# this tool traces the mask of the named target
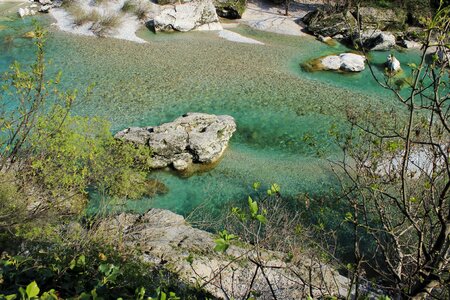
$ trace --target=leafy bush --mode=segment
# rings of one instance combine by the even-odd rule
[[[84,299],[115,299],[121,297],[128,299],[143,299],[147,297],[156,296],[158,300],[163,295],[169,296],[165,299],[179,299],[174,292],[168,292],[176,289],[182,291],[177,286],[182,286],[175,275],[163,270],[136,260],[126,260],[113,249],[102,245],[88,244],[80,248],[71,249],[69,244],[54,244],[27,244],[27,248],[32,250],[28,254],[12,255],[4,254],[0,260],[0,299],[15,299],[14,294],[17,298],[26,299],[59,299],[63,298]],[[195,299],[196,291],[187,288],[182,292]]]
[[[146,176],[150,168],[150,162],[151,150],[147,147],[136,147],[130,144],[118,141],[112,136],[108,122],[99,118],[90,118],[70,115],[67,110],[59,106],[55,106],[49,114],[40,118],[38,122],[31,140],[33,151],[31,158],[34,174],[45,187],[57,193],[61,191],[77,191],[85,194],[89,186],[106,194],[122,196],[130,198],[137,198],[147,193]]]

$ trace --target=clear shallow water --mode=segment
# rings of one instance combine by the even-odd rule
[[[325,159],[338,155],[338,151],[326,133],[333,123],[341,121],[345,107],[362,113],[368,105],[378,105],[387,109],[393,104],[392,98],[372,81],[367,71],[354,75],[346,75],[321,72],[307,73],[302,71],[299,64],[313,57],[339,52],[344,47],[332,48],[310,38],[299,38],[259,32],[246,27],[237,27],[235,31],[266,43],[264,46],[234,43],[219,38],[211,32],[156,34],[143,30],[138,34],[150,42],[143,45],[125,41],[76,36],[55,31],[51,26],[47,49],[48,58],[52,61],[50,71],[63,70],[63,83],[66,87],[84,89],[91,83],[97,83],[92,98],[80,102],[75,109],[76,114],[102,116],[110,121],[114,131],[131,126],[155,125],[172,120],[185,112],[192,111],[232,115],[236,120],[238,128],[221,163],[213,170],[186,178],[177,177],[171,172],[155,172],[151,176],[165,182],[170,192],[153,198],[128,202],[126,209],[143,211],[151,207],[167,208],[186,215],[199,205],[207,205],[212,212],[228,201],[244,199],[254,180],[268,184],[275,182],[280,184],[285,195],[294,196],[302,192],[317,195],[328,191],[334,184]],[[29,60],[33,53],[31,41],[17,37],[30,30],[30,20],[0,20],[0,24],[8,28],[0,30],[0,69],[4,70],[13,60]],[[398,54],[399,60],[414,58],[414,54]],[[375,60],[385,58],[388,53],[375,54]],[[316,155],[319,148],[321,159]],[[318,147],[310,147],[309,142]]]

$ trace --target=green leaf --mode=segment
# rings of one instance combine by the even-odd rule
[[[256,218],[257,220],[264,224],[266,224],[267,220],[265,216],[261,215],[257,215]]]
[[[280,186],[276,183],[275,183],[271,185],[271,191],[274,193],[279,193],[280,191]]]
[[[113,266],[114,265],[103,263],[101,264],[100,264],[99,268],[98,268],[101,273],[105,275],[108,275],[110,273]]]
[[[229,248],[229,244],[225,239],[221,238],[217,239],[213,241],[217,244],[216,245],[214,248],[214,251],[219,252],[224,252]]]
[[[254,182],[253,185],[253,189],[256,191],[260,188],[261,184],[260,182]]]
[[[351,212],[347,212],[345,216],[345,221],[346,221],[348,222],[353,220],[353,216]]]
[[[31,298],[35,297],[39,294],[40,290],[36,282],[34,281],[33,280],[26,288],[26,293],[29,298]]]
[[[85,292],[84,292],[76,299],[81,300],[89,300],[91,299],[91,295]]]
[[[80,255],[78,259],[77,260],[77,266],[84,267],[86,264],[85,256],[84,255]]]
[[[69,269],[73,270],[76,266],[76,262],[75,259],[72,259],[69,265]]]
[[[14,300],[18,297],[17,296],[16,294],[13,294],[5,296],[5,300]]]
[[[143,287],[139,287],[141,288],[136,288],[135,295],[136,293],[136,298],[134,299],[139,300],[143,300],[145,295],[145,288]]]
[[[51,291],[45,292],[40,296],[40,300],[58,300],[58,295],[57,297],[56,293],[54,289],[49,290]]]
[[[167,298],[167,296],[165,292],[161,291],[159,296],[159,300],[166,300]]]
[[[191,265],[192,265],[194,260],[194,257],[191,252],[188,257],[187,256],[186,261]]]
[[[255,217],[256,213],[257,215],[258,210],[258,206],[257,202],[252,200],[252,199],[249,195],[248,200],[248,201],[250,212],[252,217]]]
[[[21,287],[19,287],[19,292],[21,296],[22,299],[26,299],[26,293],[25,289],[24,289]]]

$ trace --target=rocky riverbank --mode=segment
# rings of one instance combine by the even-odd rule
[[[120,242],[123,246],[132,249],[140,249],[134,253],[144,261],[159,265],[175,272],[184,281],[203,288],[217,298],[225,299],[231,297],[238,299],[243,299],[251,289],[255,295],[259,295],[258,299],[273,299],[271,288],[278,299],[305,299],[308,295],[314,298],[326,296],[346,296],[349,284],[348,279],[340,275],[331,267],[305,258],[301,264],[290,263],[285,253],[263,250],[257,258],[257,254],[252,246],[244,243],[232,244],[225,254],[213,251],[215,235],[192,227],[181,216],[165,210],[152,209],[142,215],[125,213],[102,220],[98,226],[97,235],[101,238],[107,237],[109,243]],[[261,259],[265,267],[262,272],[255,270],[259,267],[254,263],[255,259]]]
[[[421,46],[414,38],[421,29],[417,27],[405,27],[406,22],[412,22],[404,10],[398,10],[369,7],[362,7],[358,10],[328,11],[323,3],[313,0],[292,1],[286,15],[285,4],[255,0],[247,2],[219,0],[171,1],[158,1],[154,3],[141,0],[116,0],[97,2],[78,0],[67,2],[59,0],[41,0],[21,8],[18,14],[22,17],[40,12],[49,13],[55,18],[58,29],[76,34],[112,37],[142,43],[146,41],[136,36],[136,31],[145,26],[156,32],[165,31],[177,31],[206,30],[219,31],[218,36],[234,42],[257,43],[235,33],[232,37],[228,32],[221,32],[225,23],[227,28],[231,25],[243,24],[259,30],[281,34],[297,36],[304,36],[310,33],[327,42],[331,38],[351,44],[359,43],[369,50],[388,50],[397,45],[408,48],[416,48]]]

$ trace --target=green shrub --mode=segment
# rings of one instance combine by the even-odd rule
[[[151,152],[149,148],[143,146],[137,147],[114,139],[111,133],[109,123],[99,118],[91,118],[69,115],[64,108],[57,106],[47,115],[40,118],[32,138],[33,155],[30,159],[34,174],[45,187],[57,193],[68,191],[78,191],[84,194],[89,187],[97,189],[103,193],[133,198],[141,197],[147,190],[146,180],[147,172],[150,168],[150,160]]]

